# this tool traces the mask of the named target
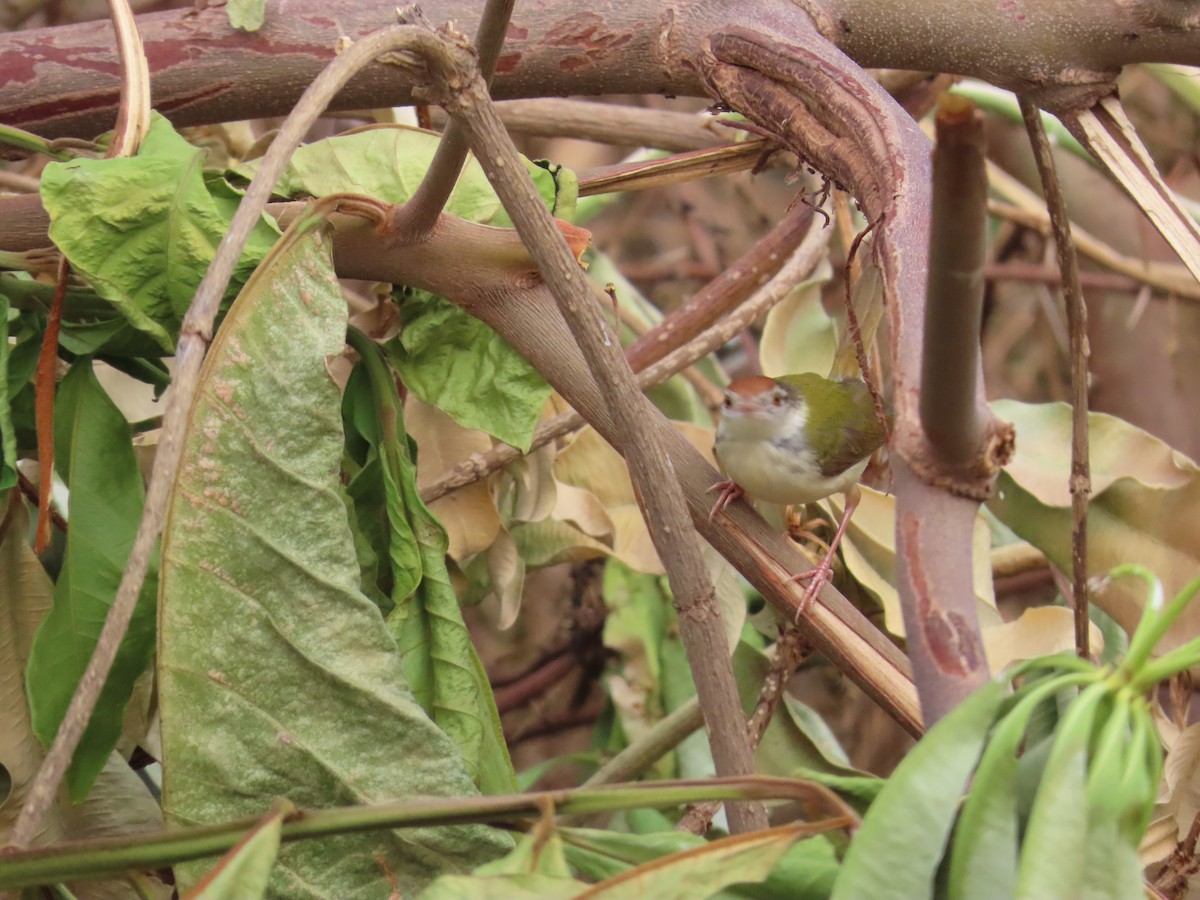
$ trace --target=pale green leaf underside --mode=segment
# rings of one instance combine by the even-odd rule
[[[210,822],[263,811],[280,795],[305,808],[394,800],[408,796],[467,796],[476,792],[452,742],[427,719],[405,685],[399,654],[376,606],[360,592],[358,567],[338,478],[343,442],[338,393],[325,361],[343,349],[346,307],[333,275],[328,238],[319,232],[300,236],[274,252],[237,301],[206,360],[164,535],[159,652],[166,812],[176,823]],[[509,838],[480,827],[461,826],[350,835],[284,846],[273,874],[269,897],[387,898],[392,889],[375,855],[380,854],[406,896],[442,872],[462,871],[505,850]]]

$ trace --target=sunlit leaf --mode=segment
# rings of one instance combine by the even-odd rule
[[[159,669],[166,813],[176,823],[212,822],[261,812],[280,796],[308,809],[423,796],[470,796],[476,791],[454,744],[428,720],[406,685],[399,652],[376,606],[358,590],[359,572],[337,474],[343,447],[339,391],[326,368],[327,358],[342,353],[347,309],[333,272],[325,229],[299,223],[254,276],[233,307],[206,358],[165,528]],[[461,871],[511,847],[508,837],[478,825],[345,835],[284,846],[272,875],[269,897],[389,897],[388,871],[407,895],[443,872]],[[207,866],[193,863],[176,868],[185,887]]]
[[[344,192],[364,194],[392,203],[405,203],[421,183],[442,138],[438,134],[402,125],[372,126],[304,145],[295,150],[275,190],[280,196],[321,196]],[[469,156],[446,204],[446,212],[471,221],[503,227],[509,224],[500,202],[477,161]],[[570,219],[578,186],[569,170],[522,160],[545,202],[558,218]],[[248,180],[259,169],[259,160],[244,163],[234,171]]]
[[[265,12],[266,0],[227,0],[226,11],[230,25],[234,28],[249,32],[254,32],[260,29],[265,20]]]
[[[1049,606],[1025,609],[1016,620],[983,628],[984,649],[991,672],[1000,672],[1011,663],[1036,657],[1052,655],[1075,647],[1074,612],[1066,607]],[[1103,652],[1104,642],[1101,630],[1093,623],[1089,623],[1089,645],[1093,654]]]
[[[464,427],[479,429],[523,450],[529,447],[538,417],[552,390],[542,377],[489,326],[469,315],[449,301],[423,291],[412,291],[398,300],[404,325],[400,335],[388,344],[391,359],[408,388],[427,403],[440,407]]]
[[[182,140],[163,116],[153,112],[150,128],[135,157],[75,160],[47,165],[41,180],[41,198],[51,219],[50,236],[78,272],[134,326],[153,337],[164,351],[173,351],[176,332],[199,283],[228,227],[237,200],[216,196],[207,188],[203,174],[204,152]],[[279,235],[275,225],[263,218],[255,227],[231,284],[231,294],[245,280]]]

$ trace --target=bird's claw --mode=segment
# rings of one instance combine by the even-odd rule
[[[715,483],[708,490],[720,492],[708,516],[708,521],[712,521],[718,512],[725,508],[731,503],[745,494],[744,490],[735,482],[731,480],[726,480]]]
[[[804,595],[797,607],[794,620],[797,625],[807,610],[814,601],[824,583],[830,579],[832,574],[832,553],[828,553],[815,568],[792,576],[791,580],[798,583],[809,582]]]

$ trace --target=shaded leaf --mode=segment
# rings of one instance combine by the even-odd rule
[[[759,349],[762,372],[769,377],[805,372],[815,372],[824,375],[830,371],[838,343],[835,321],[824,311],[821,295],[823,287],[832,278],[832,270],[827,260],[823,260],[810,278],[797,284],[784,300],[771,308],[765,319]]]
[[[206,186],[202,170],[205,152],[185,142],[161,115],[153,111],[149,130],[135,157],[75,160],[47,165],[41,180],[41,199],[51,219],[49,235],[79,273],[135,327],[154,338],[160,348],[171,353],[180,322],[229,224],[236,203],[214,197]],[[234,293],[279,236],[275,225],[264,218],[256,225],[234,275],[229,293]]]
[[[463,428],[444,412],[410,394],[405,403],[404,415],[408,431],[417,444],[417,486],[422,489],[474,454],[482,454],[492,448],[492,440],[482,431]],[[487,480],[482,480],[459,489],[433,502],[428,508],[446,530],[449,543],[448,552],[456,560],[461,561],[488,548],[500,530],[500,519]]]
[[[343,445],[338,389],[325,366],[329,356],[342,353],[346,322],[345,303],[333,273],[328,237],[310,221],[295,224],[236,301],[205,361],[164,533],[159,672],[166,813],[175,823],[211,822],[261,812],[280,795],[301,807],[324,807],[420,796],[472,796],[476,791],[454,744],[429,721],[406,685],[400,655],[375,605],[358,590],[359,573],[337,474]],[[267,896],[295,898],[387,898],[392,892],[388,871],[407,895],[443,872],[462,870],[511,847],[508,837],[478,825],[349,834],[282,847]],[[185,887],[206,868],[191,864],[176,868]]]
[[[11,778],[11,790],[0,797],[0,845],[6,842],[44,755],[33,729],[25,699],[24,670],[38,623],[50,609],[53,587],[28,542],[28,515],[20,496],[11,496],[0,529],[0,708],[7,710],[0,734],[0,765]],[[33,846],[43,846],[68,840],[83,840],[162,831],[163,819],[158,805],[137,776],[117,753],[109,754],[84,804],[58,803],[49,808]],[[129,896],[128,884],[122,879],[88,881],[71,887],[79,900],[123,900]],[[146,882],[158,898],[169,898],[171,890],[150,876]]]
[[[351,341],[361,357],[370,399],[369,411],[355,416],[364,437],[375,449],[380,465],[388,524],[388,547],[393,566],[393,609],[386,620],[398,643],[407,681],[419,703],[438,726],[454,740],[477,785],[487,793],[503,793],[515,789],[515,780],[491,691],[462,618],[446,566],[447,538],[444,530],[419,497],[416,486],[417,472],[393,375],[388,368],[381,348],[360,332],[352,332]]]
[[[764,880],[786,851],[810,830],[808,823],[782,826],[714,841],[645,863],[608,879],[579,894],[580,898],[614,900],[631,897],[653,897],[657,900],[691,900],[698,897],[707,897],[724,887],[741,882],[759,882]]]
[[[1151,435],[1115,417],[1096,413],[1089,414],[1092,492],[1088,515],[1088,574],[1101,576],[1120,563],[1135,561],[1148,567],[1161,579],[1166,596],[1171,596],[1200,570],[1200,470],[1194,462]],[[1042,551],[1060,570],[1071,571],[1071,517],[1068,478],[1070,470],[1070,408],[1064,404],[1025,404],[1000,400],[991,405],[997,416],[1017,426],[1017,453],[1002,473],[989,509],[1016,533]],[[1140,619],[1144,602],[1142,584],[1134,579],[1120,579],[1094,593],[1093,600],[1131,634]],[[1194,604],[1181,615],[1156,648],[1160,654],[1177,647],[1200,631],[1200,605]]]
[[[78,360],[59,386],[55,406],[56,466],[70,490],[68,507],[70,526],[62,569],[56,582],[54,606],[38,631],[30,658],[27,679],[34,727],[44,746],[50,745],[93,653],[106,616],[116,594],[141,518],[145,492],[127,421],[97,380],[89,358]],[[157,560],[153,560],[117,658],[66,776],[73,801],[81,801],[118,741],[134,683],[149,664],[155,644],[155,604]]]

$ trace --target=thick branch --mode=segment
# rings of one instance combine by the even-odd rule
[[[1091,98],[1124,64],[1156,61],[1200,65],[1200,42],[1177,0],[1100,4],[1085,0],[1019,5],[896,0],[882,14],[876,0],[803,0],[825,37],[866,66],[969,74],[1027,93],[1073,92]],[[371,0],[324,0],[291,0],[285,5],[269,5],[264,27],[253,36],[233,30],[220,3],[137,17],[150,63],[156,108],[182,126],[287,114],[303,89],[332,58],[340,37],[358,38],[390,22],[391,9]],[[518,6],[498,63],[493,95],[499,98],[644,93],[703,96],[698,61],[706,35],[732,21],[728,0],[606,2],[583,9],[573,0],[547,0],[534,6]],[[0,34],[0,121],[48,136],[76,135],[91,137],[111,127],[117,102],[118,69],[109,37],[89,22],[76,25]],[[350,83],[331,104],[334,111],[410,104],[416,75],[377,65]],[[761,0],[737,5],[737,22],[769,33],[782,30],[799,12],[793,0]],[[474,32],[480,20],[479,0],[427,0],[421,5],[432,22],[453,21],[463,31]]]

